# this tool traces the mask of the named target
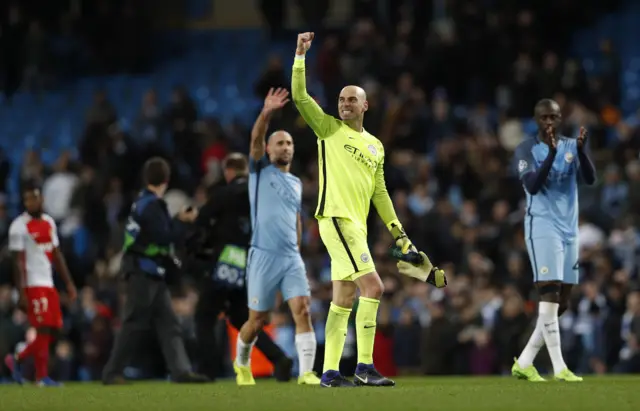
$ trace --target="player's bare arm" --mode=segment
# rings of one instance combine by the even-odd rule
[[[25,251],[11,251],[11,257],[14,264],[14,282],[15,286],[19,292],[19,307],[23,310],[27,308],[27,299],[25,290],[26,282],[26,268],[25,264],[26,260],[25,255]]]
[[[255,122],[251,134],[250,156],[255,160],[258,161],[265,155],[266,143],[265,139],[271,117],[274,112],[280,109],[289,102],[289,93],[286,89],[280,88],[275,89],[271,88],[266,96],[262,110]]]
[[[586,151],[586,144],[588,133],[585,127],[581,127],[579,133],[577,140],[578,158],[579,159],[580,175],[585,184],[590,185],[595,184],[596,180],[596,173],[595,166]]]
[[[61,277],[64,282],[66,286],[67,293],[69,297],[73,302],[77,297],[77,291],[67,266],[66,261],[59,247],[56,247],[53,251],[53,257],[54,263],[56,270]]]

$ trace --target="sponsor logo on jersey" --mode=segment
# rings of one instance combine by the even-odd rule
[[[349,152],[354,160],[372,170],[375,171],[377,167],[377,162],[372,159],[367,155],[363,151],[356,147],[351,145],[345,144],[344,147],[347,152]]]

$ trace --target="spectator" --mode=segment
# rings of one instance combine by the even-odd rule
[[[620,352],[620,362],[617,367],[617,372],[630,373],[636,373],[640,372],[640,291],[637,290],[630,293],[627,298],[627,310],[623,316],[622,325],[622,338],[624,342],[624,346]]]
[[[93,105],[91,106],[87,112],[87,125],[89,126],[96,125],[105,128],[114,123],[117,119],[115,109],[108,99],[105,91],[100,90],[95,92]]]
[[[38,20],[30,22],[28,32],[25,39],[25,68],[23,86],[28,90],[34,90],[39,91],[44,88],[46,80],[46,72],[50,50],[49,49],[47,36]]]
[[[43,207],[45,212],[51,216],[58,224],[62,221],[69,215],[72,195],[79,181],[78,177],[72,172],[70,166],[71,157],[70,152],[66,151],[61,154],[53,168],[53,173],[45,180],[42,188],[44,200]]]

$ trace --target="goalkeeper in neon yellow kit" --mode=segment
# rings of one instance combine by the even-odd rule
[[[377,272],[368,247],[366,222],[371,201],[403,254],[419,255],[421,263],[416,265],[402,261],[397,264],[401,273],[441,287],[447,285],[444,272],[434,267],[424,253],[418,253],[406,235],[397,217],[385,185],[383,169],[384,161],[384,148],[378,139],[363,129],[363,118],[368,106],[364,90],[356,86],[347,86],[341,91],[338,102],[340,120],[326,114],[307,93],[305,74],[305,54],[312,44],[313,33],[299,34],[292,76],[292,98],[303,118],[315,133],[318,139],[320,178],[319,202],[316,211],[321,238],[330,255],[333,295],[326,325],[325,356],[321,387],[345,387],[357,385],[376,386],[394,386],[395,382],[383,376],[375,369],[372,358],[378,306],[383,290],[383,284]],[[339,373],[339,364],[347,332],[348,321],[358,288],[360,292],[356,321],[358,362],[353,383]]]

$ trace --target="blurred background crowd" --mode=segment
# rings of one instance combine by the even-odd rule
[[[544,5],[537,1],[475,0],[263,0],[246,15],[238,16],[223,1],[197,0],[158,3],[153,9],[143,1],[42,1],[0,2],[0,221],[0,359],[28,337],[25,314],[16,309],[6,242],[9,224],[20,210],[20,186],[28,180],[42,184],[46,211],[57,221],[64,252],[81,295],[75,304],[62,297],[66,324],[55,350],[52,377],[62,380],[98,379],[119,325],[122,289],[118,281],[124,218],[139,187],[139,167],[148,156],[163,155],[171,161],[175,173],[166,199],[173,211],[185,204],[202,205],[213,185],[221,183],[220,160],[233,151],[247,152],[251,125],[269,87],[288,87],[297,31],[315,30],[317,36],[307,62],[310,92],[331,115],[336,113],[336,97],[344,84],[362,84],[370,99],[364,127],[385,143],[387,184],[399,216],[414,243],[448,272],[449,286],[443,291],[399,277],[385,253],[391,240],[374,213],[370,219],[370,245],[386,288],[380,308],[374,359],[382,374],[500,374],[508,372],[532,330],[536,301],[523,235],[524,194],[513,167],[512,154],[517,145],[537,132],[531,116],[536,100],[552,96],[562,106],[566,135],[576,136],[578,126],[588,126],[590,148],[600,177],[597,186],[580,188],[581,285],[576,288],[571,309],[561,317],[563,347],[569,367],[579,373],[640,372],[640,238],[637,226],[640,209],[640,88],[640,49],[632,40],[640,34],[640,9],[635,1],[562,0]],[[317,199],[318,174],[315,137],[290,103],[271,124],[290,131],[297,144],[293,172],[304,181],[304,221],[303,252],[313,293],[312,309],[319,345],[323,345],[324,323],[331,295],[329,264],[313,215]],[[186,272],[173,300],[189,348],[195,345],[194,311],[199,279]],[[162,358],[158,348],[141,351],[128,371],[130,377],[164,376]],[[274,339],[295,359],[291,317],[284,308],[272,316]],[[343,357],[347,360],[355,357],[355,334],[351,329]],[[229,29],[230,21],[244,29]],[[148,347],[158,347],[151,335]]]

